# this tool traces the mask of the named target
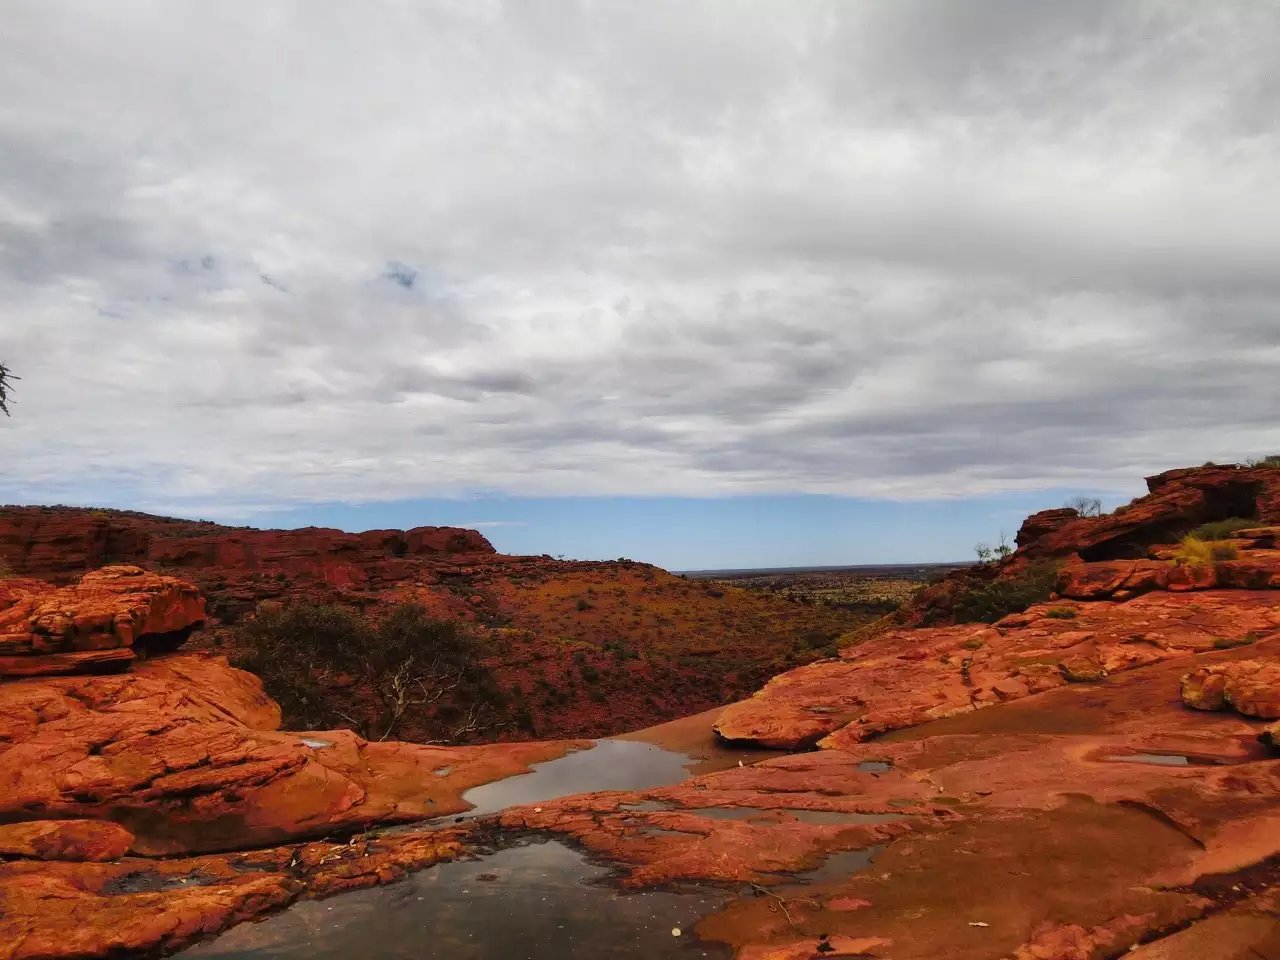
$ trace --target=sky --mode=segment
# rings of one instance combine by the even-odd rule
[[[505,551],[646,559],[674,568],[963,559],[1030,511],[1089,493],[1114,506],[1142,493],[1142,476],[1172,467],[1280,453],[1280,5],[1271,0],[873,1],[367,0],[363,3],[9,0],[0,29],[0,357],[20,378],[0,430],[0,502],[93,504],[259,525],[475,525]]]

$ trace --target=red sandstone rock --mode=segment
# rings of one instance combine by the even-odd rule
[[[1150,494],[1107,515],[1046,524],[1033,515],[1030,528],[1019,534],[1019,561],[1079,554],[1089,561],[1144,555],[1149,544],[1174,543],[1187,531],[1203,522],[1230,517],[1258,517],[1261,526],[1280,522],[1280,472],[1272,468],[1250,468],[1231,466],[1211,466],[1170,471],[1147,479]]]
[[[301,898],[315,898],[396,880],[405,873],[464,854],[465,829],[451,829],[338,843],[317,842],[230,855],[158,860],[130,858],[112,864],[0,862],[0,960],[47,960],[52,957],[138,956],[173,950]]]
[[[331,529],[267,530],[222,527],[215,524],[158,517],[138,513],[42,507],[4,507],[0,509],[0,555],[15,572],[61,580],[85,570],[111,564],[165,565],[190,568],[221,567],[251,572],[302,574],[323,579],[341,575],[344,569],[383,565],[393,576],[400,558],[494,553],[492,545],[477,531],[448,527],[421,527],[407,531],[379,530],[356,534]],[[412,569],[401,561],[397,568]]]
[[[98,861],[118,860],[127,853],[133,841],[132,833],[115,823],[91,820],[41,820],[0,825],[0,855],[26,857],[43,860]]]
[[[182,639],[205,619],[205,603],[192,585],[175,578],[153,574],[131,566],[115,566],[85,574],[78,583],[60,589],[42,581],[26,580],[7,583],[0,597],[0,676],[63,673],[133,659],[133,646],[142,638],[161,638],[167,643]]]
[[[714,725],[721,737],[773,748],[801,749],[827,737],[843,746],[891,730],[977,709],[1057,687],[1065,681],[1095,681],[1109,674],[1228,645],[1251,635],[1262,636],[1280,630],[1280,609],[1270,592],[1214,591],[1195,594],[1150,593],[1124,603],[1098,602],[1078,606],[1075,617],[1063,619],[1049,615],[1061,609],[1058,603],[1040,605],[996,623],[891,631],[842,651],[841,659],[815,663],[777,676],[751,698],[726,707]]]
[[[231,849],[381,822],[419,819],[466,810],[461,791],[571,750],[575,743],[529,743],[455,748],[399,743],[368,743],[346,730],[298,734],[277,732],[279,709],[263,695],[258,679],[212,658],[171,657],[142,663],[132,674],[19,682],[0,684],[0,818],[100,818],[122,823],[136,835],[131,850],[152,855]],[[434,771],[451,767],[447,778]]]
[[[1267,719],[1280,719],[1280,660],[1270,661],[1246,660],[1226,664],[1201,666],[1183,676],[1181,683],[1181,693],[1184,703],[1198,710],[1217,710],[1231,708],[1245,715]]]

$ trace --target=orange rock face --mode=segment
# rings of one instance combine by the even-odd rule
[[[0,581],[0,676],[24,676],[75,672],[110,665],[126,666],[134,659],[139,642],[154,642],[167,646],[175,646],[205,620],[205,603],[193,585],[176,578],[157,575],[132,566],[115,566],[88,573],[73,585],[57,588],[48,583],[29,579]]]
[[[1102,517],[1063,519],[1059,510],[1033,515],[1018,535],[1020,559],[1025,561],[1076,554],[1087,561],[1145,557],[1150,545],[1176,543],[1180,536],[1201,523],[1233,517],[1256,518],[1261,526],[1280,523],[1280,471],[1266,467],[1213,466],[1169,471],[1147,479],[1149,495]]]
[[[279,711],[252,675],[229,667],[219,658],[170,657],[142,663],[132,673],[108,677],[79,677],[0,684],[0,819],[108,819],[132,832],[131,851],[151,855],[235,849],[383,822],[421,819],[465,810],[461,791],[572,749],[574,743],[533,743],[454,748],[398,743],[368,743],[348,731],[288,733],[278,731]]]
[[[714,726],[724,739],[786,749],[809,747],[828,735],[836,744],[856,743],[887,731],[974,710],[1048,690],[1068,682],[1087,681],[1160,661],[1215,649],[1280,631],[1280,610],[1273,593],[1262,591],[1207,591],[1193,596],[1152,592],[1125,603],[1043,604],[995,623],[892,631],[844,651],[840,660],[822,661],[779,675],[753,697],[727,707]]]
[[[85,820],[39,820],[0,825],[0,855],[25,857],[41,860],[87,861],[91,862],[116,860],[128,853],[134,838],[130,832],[117,824],[105,821]]]
[[[171,519],[130,512],[40,507],[0,507],[0,554],[13,570],[30,576],[63,580],[87,570],[112,564],[164,565],[182,567],[224,567],[250,571],[278,571],[311,575],[339,574],[343,567],[374,566],[401,558],[494,553],[492,545],[476,531],[449,527],[420,527],[408,531],[386,530],[352,534],[333,529],[263,530],[224,527],[211,523]]]

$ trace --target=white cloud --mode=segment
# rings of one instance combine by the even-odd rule
[[[916,498],[1052,486],[1127,487],[1138,473],[1211,457],[1228,459],[1280,449],[1280,273],[1280,140],[1272,110],[1280,92],[1280,8],[1266,2],[1029,4],[1022,0],[766,3],[372,3],[352,5],[20,2],[0,34],[0,353],[23,379],[4,431],[0,499],[192,503],[211,516],[296,501],[375,500],[481,491],[535,494],[817,492]]]

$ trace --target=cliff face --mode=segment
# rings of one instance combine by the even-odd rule
[[[1149,494],[1102,517],[1077,517],[1073,511],[1057,509],[1030,515],[1022,526],[1016,540],[1019,548],[1014,558],[1020,563],[1076,555],[1085,561],[1145,558],[1151,545],[1173,543],[1190,530],[1203,523],[1237,517],[1257,520],[1259,527],[1280,523],[1280,469],[1273,467],[1208,466],[1167,471],[1146,479]]]
[[[127,512],[60,507],[0,507],[0,555],[15,573],[63,582],[89,569],[120,563],[188,568],[224,567],[249,572],[276,572],[320,578],[343,577],[342,569],[355,566],[396,579],[416,559],[463,555],[494,555],[491,543],[475,530],[429,526],[407,530],[378,530],[355,534],[332,529],[312,527],[294,530],[263,530],[225,527],[206,522],[171,519]]]
[[[1207,466],[1172,470],[1145,479],[1150,493],[1101,517],[1081,517],[1073,509],[1055,508],[1033,514],[1024,521],[1015,539],[1017,550],[1002,563],[959,570],[919,594],[901,621],[908,625],[937,624],[956,620],[956,597],[961,592],[984,583],[1015,580],[1039,565],[1051,564],[1061,567],[1057,590],[1065,596],[1077,596],[1084,589],[1088,597],[1099,598],[1117,590],[1176,589],[1188,576],[1212,578],[1213,583],[1200,582],[1198,586],[1271,587],[1275,572],[1266,560],[1259,569],[1247,549],[1269,546],[1267,529],[1280,524],[1280,467]],[[1240,541],[1245,552],[1239,562],[1226,563],[1198,573],[1169,567],[1168,553],[1181,537],[1202,524],[1231,518],[1255,520],[1260,539]]]
[[[191,583],[208,602],[207,629],[186,646],[234,654],[240,642],[238,626],[262,601],[339,603],[372,614],[402,601],[423,604],[434,617],[467,622],[486,641],[486,664],[505,693],[510,715],[501,731],[486,731],[486,737],[602,736],[715,707],[744,694],[780,670],[814,659],[840,634],[867,621],[871,614],[794,603],[777,597],[685,579],[635,561],[584,562],[501,555],[475,531],[444,527],[345,533],[329,529],[257,530],[123,512],[57,507],[0,507],[0,557],[9,572],[69,584],[96,563],[131,564]],[[327,697],[343,714],[364,716],[369,705],[359,686],[342,686],[336,677]],[[437,736],[409,720],[398,734],[408,739]],[[127,649],[108,655],[127,660]]]

